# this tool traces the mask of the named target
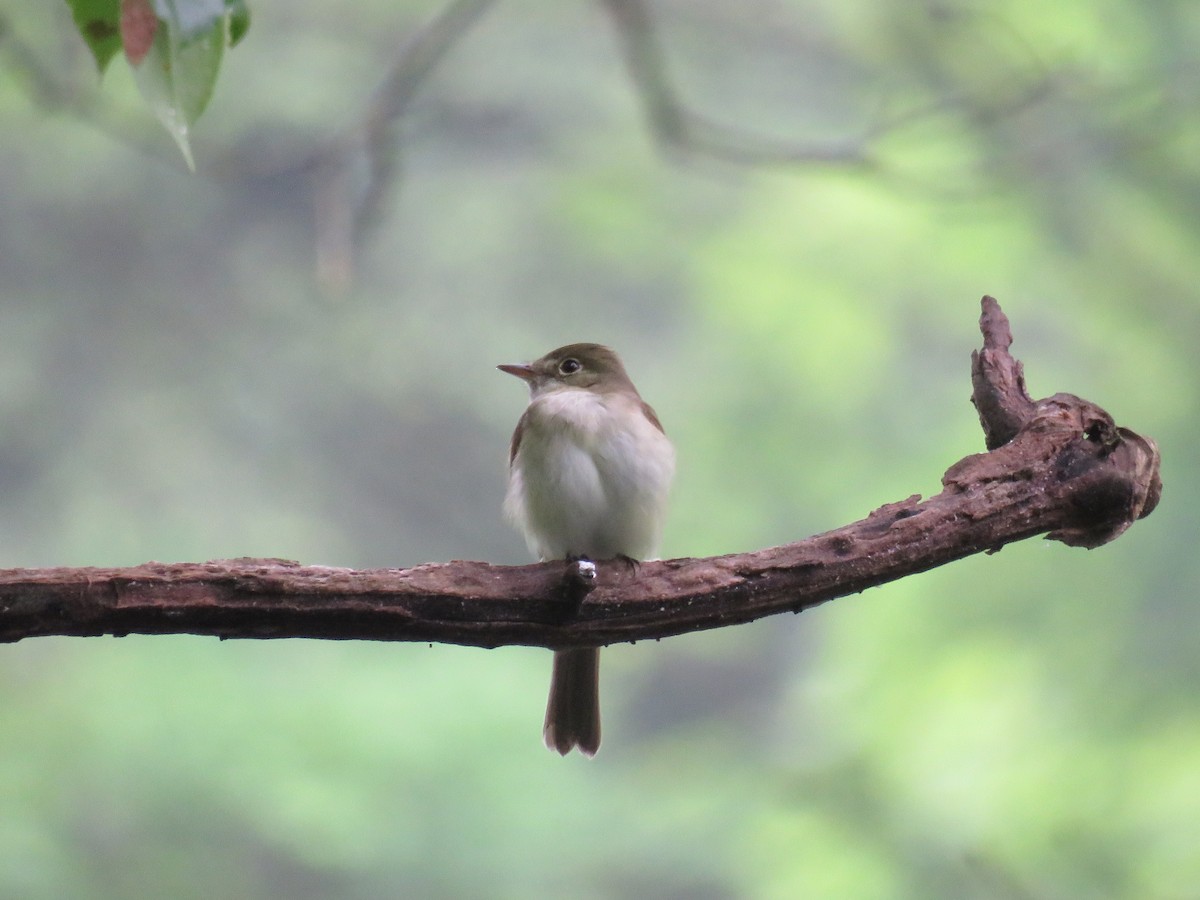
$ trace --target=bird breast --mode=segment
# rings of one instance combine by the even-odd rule
[[[656,555],[674,465],[674,451],[664,434],[644,415],[637,399],[620,395],[605,396],[582,390],[559,390],[535,398],[525,413],[521,441],[511,466],[506,511],[524,533],[531,550],[542,560],[580,554],[600,560],[623,554],[640,560]]]

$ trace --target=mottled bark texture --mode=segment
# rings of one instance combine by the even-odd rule
[[[232,638],[306,638],[435,641],[486,647],[517,644],[562,648],[655,638],[745,622],[776,613],[801,610],[976,553],[1042,534],[1073,546],[1094,547],[1110,541],[1154,508],[1161,492],[1158,451],[1153,441],[1120,427],[1097,405],[1063,393],[1035,402],[1027,395],[1020,363],[1010,356],[1010,326],[995,300],[983,298],[983,348],[972,356],[973,397],[990,451],[957,461],[942,477],[943,491],[923,502],[917,495],[882,507],[859,521],[791,545],[699,560],[686,558],[640,564],[559,562],[513,567],[468,561],[364,571],[300,565],[286,560],[244,559],[115,568],[0,569],[0,641],[14,641],[31,636],[190,633]]]

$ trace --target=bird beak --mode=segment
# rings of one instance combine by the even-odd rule
[[[527,382],[532,381],[537,375],[529,364],[502,364],[497,366],[499,370],[515,376]]]

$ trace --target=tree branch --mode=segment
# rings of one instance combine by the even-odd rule
[[[305,566],[285,560],[239,559],[196,564],[150,564],[120,569],[74,568],[0,570],[0,642],[45,635],[205,634],[228,638],[308,638],[434,641],[489,647],[509,644],[566,647],[648,639],[745,622],[784,611],[795,612],[979,552],[1044,533],[1073,546],[1094,547],[1111,540],[1154,509],[1162,490],[1155,442],[1115,425],[1104,409],[1064,393],[1034,403],[1026,393],[1020,364],[1009,355],[1010,328],[995,299],[983,298],[983,349],[973,354],[974,401],[991,451],[961,459],[944,474],[941,493],[922,502],[918,495],[880,508],[862,520],[797,543],[744,554],[643,563],[634,570],[621,561],[597,565],[557,562],[515,567],[469,562],[425,565],[403,570],[355,570]]]
[[[645,0],[599,0],[613,21],[629,75],[642,105],[647,125],[653,137],[664,147],[675,150],[697,152],[725,162],[741,165],[816,163],[867,163],[866,141],[852,138],[819,144],[793,144],[752,135],[707,119],[685,105],[668,73],[656,20]]]
[[[355,258],[362,235],[375,225],[398,174],[402,146],[398,127],[411,106],[417,92],[435,68],[490,7],[495,0],[451,0],[403,46],[392,61],[359,122],[327,147],[313,167],[316,235],[315,260],[318,282],[337,296],[348,293],[354,277]]]

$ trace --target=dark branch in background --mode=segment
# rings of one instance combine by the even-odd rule
[[[333,294],[343,294],[352,286],[357,246],[374,225],[398,175],[400,159],[399,124],[420,87],[441,60],[495,0],[453,0],[409,40],[390,65],[367,108],[360,124],[333,144],[315,165],[314,192],[316,235],[316,265],[318,281]]]
[[[1115,426],[1110,416],[1092,403],[1064,393],[1034,403],[1025,392],[1020,364],[1009,355],[1010,326],[994,299],[983,298],[983,350],[973,354],[974,401],[992,451],[960,460],[945,473],[940,494],[922,502],[918,495],[880,508],[863,520],[794,544],[738,555],[644,563],[633,572],[622,562],[600,563],[594,578],[575,563],[556,562],[515,568],[463,561],[398,570],[358,571],[305,566],[282,560],[233,560],[196,564],[149,564],[125,569],[0,570],[0,640],[14,641],[33,636],[186,633],[246,638],[309,638],[435,641],[490,647],[515,643],[559,648],[648,639],[745,622],[783,611],[795,612],[976,553],[1041,534],[1074,546],[1094,547],[1111,540],[1154,509],[1162,490],[1155,442]]]
[[[713,121],[688,107],[668,74],[664,48],[648,0],[598,0],[612,18],[622,48],[630,78],[638,94],[652,135],[666,148],[701,155],[732,164],[753,166],[816,163],[876,165],[869,152],[876,141],[891,133],[966,105],[967,98],[948,92],[933,102],[920,105],[899,114],[879,114],[859,135],[820,144],[805,144],[772,139]],[[992,120],[1015,113],[1046,96],[1051,81],[1044,75],[1031,85],[1025,87],[1013,98],[995,106],[986,116]]]
[[[656,23],[645,0],[599,0],[611,17],[621,44],[629,74],[643,106],[647,124],[653,136],[668,149],[696,153],[726,162],[744,165],[795,163],[861,163],[866,161],[866,149],[863,141],[851,140],[821,145],[796,145],[755,136],[711,121],[685,106],[669,76]]]
[[[345,293],[353,279],[356,248],[366,236],[398,175],[399,142],[396,131],[416,92],[443,57],[491,4],[493,0],[453,0],[402,50],[375,94],[361,125],[333,144],[316,165],[317,259],[318,281],[333,293]],[[880,115],[858,135],[835,141],[807,144],[770,139],[710,120],[685,104],[668,73],[659,27],[647,0],[597,0],[612,20],[629,76],[643,108],[648,130],[663,148],[743,166],[815,164],[874,165],[869,152],[875,142],[893,132],[947,112],[962,102],[962,98],[946,97],[898,115]],[[1046,94],[1046,79],[1005,106],[1006,113],[1013,113]]]

